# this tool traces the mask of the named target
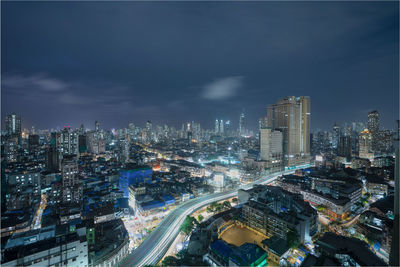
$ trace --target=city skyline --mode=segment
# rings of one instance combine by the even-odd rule
[[[24,120],[22,117],[21,122],[21,130],[23,131],[27,130],[29,131],[33,129],[38,130],[60,130],[66,128],[79,129],[83,125],[85,130],[96,130],[96,124],[100,124],[102,129],[107,130],[120,129],[129,128],[129,125],[132,124],[136,127],[142,128],[146,128],[146,125],[149,121],[154,126],[164,126],[173,127],[178,130],[184,126],[186,131],[187,123],[191,123],[193,122],[200,123],[196,120],[191,120],[179,122],[178,121],[176,125],[172,125],[161,122],[157,123],[152,123],[152,121],[148,120],[140,124],[135,124],[137,122],[129,121],[124,125],[120,127],[103,127],[101,121],[95,120],[88,123],[90,124],[79,123],[76,125],[69,123],[64,123],[63,125],[59,125],[51,127],[43,128],[37,128],[34,124],[29,128],[24,125]],[[354,121],[350,120],[339,123],[336,121],[333,122],[331,128],[326,129],[322,129],[317,127],[313,128],[310,128],[310,133],[320,132],[321,131],[326,132],[335,131],[335,128],[338,127],[343,130],[345,130],[345,126],[350,127],[354,123],[356,123],[358,127],[360,123],[365,127],[362,129],[368,129],[367,125],[368,123],[368,112],[366,113],[367,117],[361,121]],[[230,127],[229,129],[235,131],[239,132],[240,130],[239,124],[240,118],[236,121],[236,126],[234,120],[227,119],[224,123],[229,123]],[[16,115],[21,117],[19,113],[11,112],[2,116],[2,130],[6,132],[6,121],[8,115]],[[392,130],[396,133],[397,122],[394,120],[392,128],[386,128],[385,126],[381,125],[382,130]],[[201,128],[210,131],[215,131],[215,124],[210,127],[204,127],[200,124]],[[250,128],[252,127],[244,129],[255,133],[259,132],[259,128]],[[261,119],[265,120],[268,116],[263,116],[254,124],[258,123],[258,127]],[[224,119],[215,119],[218,121],[224,121]],[[377,110],[372,110],[369,112],[373,112]],[[232,124],[234,125],[232,128]]]
[[[1,88],[1,266],[55,266],[60,267],[143,266],[399,266],[399,190],[400,166],[399,137],[400,133],[399,106],[399,1],[138,1],[2,1],[1,6],[2,23],[0,84]]]
[[[2,4],[3,59],[2,72],[2,126],[6,114],[16,112],[22,116],[24,129],[34,125],[37,129],[62,127],[66,123],[78,128],[81,123],[87,126],[98,120],[106,129],[126,127],[130,121],[143,126],[147,120],[177,127],[184,122],[195,120],[211,130],[216,118],[232,121],[232,128],[237,128],[241,109],[246,108],[246,128],[257,130],[258,119],[266,115],[267,106],[288,95],[309,95],[312,101],[311,114],[311,129],[332,129],[334,122],[359,121],[365,122],[366,114],[373,109],[381,112],[381,126],[393,130],[398,112],[398,2],[332,3],[226,3],[168,3],[162,4],[125,2],[114,6],[110,3],[29,3],[22,5],[8,2]],[[74,20],[69,20],[67,14],[74,14]],[[189,62],[195,63],[191,68],[186,67]]]

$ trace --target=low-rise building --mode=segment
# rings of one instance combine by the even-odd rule
[[[54,225],[40,229],[28,231],[23,233],[15,234],[8,240],[3,253],[2,262],[2,266],[67,266],[88,267],[88,250],[86,238],[86,227],[74,229],[69,227],[69,225],[57,226]]]

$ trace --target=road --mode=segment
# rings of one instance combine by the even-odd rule
[[[119,264],[119,266],[140,266],[157,264],[159,261],[167,251],[171,244],[179,233],[180,226],[188,215],[192,214],[195,211],[215,201],[220,201],[235,196],[238,189],[249,189],[255,184],[263,184],[273,182],[279,175],[293,173],[295,169],[272,174],[251,183],[241,186],[237,189],[208,195],[192,199],[180,205],[167,216],[163,220],[156,229],[152,231],[144,242],[123,260]]]
[[[45,209],[47,204],[47,200],[45,194],[42,194],[41,196],[41,200],[40,204],[36,213],[36,217],[33,221],[32,223],[33,225],[33,229],[40,229],[41,227],[41,221],[43,212]]]

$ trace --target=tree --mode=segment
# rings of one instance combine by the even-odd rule
[[[200,213],[197,217],[199,223],[200,222],[204,219],[204,218]]]
[[[186,249],[182,249],[177,253],[176,257],[177,255],[178,259],[182,260],[187,256],[188,252],[188,250]]]
[[[216,202],[212,202],[210,205],[210,207],[211,211],[215,211],[218,205],[218,203]]]
[[[166,256],[168,257],[165,257],[161,264],[163,266],[180,266],[180,260],[175,257],[171,256]]]
[[[294,228],[289,228],[289,229],[286,235],[287,246],[290,248],[294,248],[298,246],[299,242],[299,235],[296,229]]]
[[[231,205],[229,201],[224,201],[223,203],[223,207],[224,207],[228,209],[232,208],[231,207]]]
[[[198,224],[197,220],[194,218],[188,215],[189,216],[186,216],[185,220],[182,224],[180,228],[180,231],[187,235],[189,235],[193,228],[195,223]]]
[[[215,211],[220,212],[222,209],[222,204],[217,204],[216,209],[215,207]]]

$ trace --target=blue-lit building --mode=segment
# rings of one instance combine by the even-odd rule
[[[163,195],[165,196],[161,196],[161,199],[164,201],[166,206],[169,205],[175,204],[175,198],[171,195]]]
[[[119,184],[120,190],[124,192],[123,193],[124,197],[127,198],[129,197],[129,186],[134,185],[136,185],[140,183],[151,183],[152,179],[152,176],[153,172],[151,167],[147,166],[141,166],[133,165],[120,170],[119,173]]]
[[[256,244],[245,243],[238,247],[232,244],[229,244],[222,240],[219,239],[210,244],[209,251],[206,255],[204,255],[203,259],[212,266],[267,266],[268,253]]]
[[[164,201],[157,200],[154,200],[146,202],[140,204],[138,207],[138,209],[140,213],[142,216],[146,216],[153,213],[166,210]]]

